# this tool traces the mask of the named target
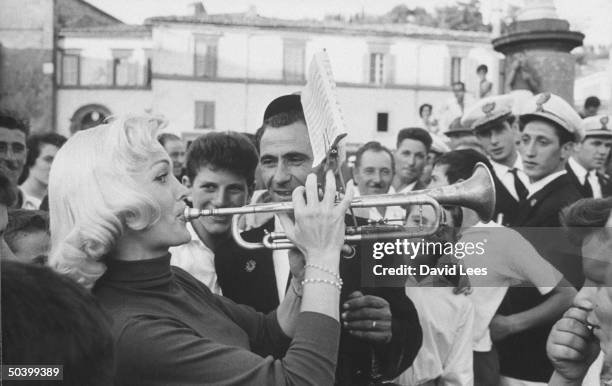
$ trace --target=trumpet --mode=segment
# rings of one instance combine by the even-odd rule
[[[358,197],[351,201],[350,208],[363,208],[393,206],[428,206],[432,208],[434,213],[434,222],[427,228],[420,227],[415,231],[409,231],[403,225],[381,224],[357,226],[347,226],[345,233],[345,244],[356,244],[363,241],[402,238],[412,238],[425,237],[436,233],[444,221],[444,213],[442,207],[446,205],[466,207],[475,211],[483,222],[490,221],[493,216],[495,207],[495,187],[492,176],[488,168],[483,163],[478,163],[475,167],[471,177],[464,181],[447,186],[404,193],[371,195]],[[268,232],[260,242],[247,242],[240,236],[239,216],[247,214],[293,212],[293,202],[256,204],[235,208],[220,208],[201,210],[186,207],[184,215],[187,220],[195,219],[201,216],[232,216],[232,235],[237,244],[244,249],[290,249],[295,247],[283,232]]]

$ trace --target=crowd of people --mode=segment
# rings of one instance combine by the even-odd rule
[[[597,114],[599,100],[588,99],[582,116],[560,97],[551,93],[494,95],[486,66],[479,66],[479,100],[469,98],[463,83],[453,83],[454,98],[443,111],[444,119],[435,118],[432,103],[419,107],[422,124],[398,130],[394,150],[372,140],[356,150],[353,168],[343,167],[341,180],[332,171],[314,174],[311,141],[299,94],[281,95],[268,104],[256,134],[214,131],[198,137],[187,146],[180,137],[165,131],[165,119],[147,114],[119,117],[66,138],[54,133],[30,135],[26,121],[8,113],[0,114],[0,251],[2,255],[2,364],[19,365],[62,364],[65,385],[311,384],[316,385],[541,385],[594,385],[611,379],[612,286],[612,183],[607,173],[612,145],[610,116]],[[479,166],[489,171],[495,188],[495,210],[491,222],[469,207],[443,206],[443,222],[427,241],[474,244],[486,239],[485,253],[458,257],[442,251],[393,256],[410,267],[461,267],[460,272],[486,269],[487,275],[435,275],[420,273],[399,278],[399,284],[369,283],[372,246],[368,241],[347,249],[343,239],[347,225],[400,224],[408,230],[436,223],[435,212],[418,205],[378,206],[349,210],[352,198],[384,194],[403,194],[465,182]],[[292,202],[293,212],[254,215],[240,221],[242,239],[254,243],[280,231],[294,244],[294,249],[246,249],[233,237],[231,216],[187,217],[184,209],[232,208],[267,202]],[[346,181],[345,195],[337,198],[338,181]]]

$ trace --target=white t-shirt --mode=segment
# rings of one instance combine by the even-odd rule
[[[421,385],[429,381],[438,380],[435,384],[459,386],[474,385],[472,344],[473,338],[474,307],[471,301],[463,294],[455,295],[452,287],[418,287],[408,285],[406,289],[406,295],[412,300],[418,313],[423,335],[423,344],[411,367],[399,376],[398,383],[404,385]]]
[[[169,251],[171,254],[171,264],[181,268],[189,273],[198,280],[203,283],[215,294],[222,295],[222,292],[218,282],[214,261],[214,252],[203,243],[195,231],[190,222],[186,224],[192,240],[185,244],[175,247],[170,248]]]
[[[562,279],[562,274],[541,256],[530,243],[517,232],[492,222],[487,224],[479,223],[463,231],[459,242],[484,242],[484,251],[482,255],[474,254],[466,255],[463,259],[463,265],[467,268],[487,268],[487,275],[478,276],[474,275],[469,277],[473,292],[468,298],[472,300],[475,307],[474,340],[474,351],[486,352],[491,350],[492,344],[489,332],[489,325],[510,286],[525,285],[532,285],[538,288],[539,292],[544,295],[550,292]]]

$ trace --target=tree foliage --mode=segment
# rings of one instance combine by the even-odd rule
[[[342,21],[351,23],[370,24],[411,24],[455,30],[472,31],[491,31],[491,26],[484,24],[479,0],[470,0],[468,1],[458,1],[457,4],[436,8],[433,13],[428,12],[425,8],[419,7],[411,8],[404,4],[399,4],[394,7],[384,15],[370,15],[363,12],[346,17],[340,14],[326,15],[325,20]]]

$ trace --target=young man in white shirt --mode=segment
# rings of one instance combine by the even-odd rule
[[[199,210],[229,207],[238,207],[246,205],[254,187],[254,175],[258,160],[257,151],[247,137],[235,132],[213,132],[197,138],[190,146],[186,160],[186,174],[183,178],[183,184],[189,188],[193,207]],[[206,216],[192,220],[187,226],[192,238],[189,243],[169,249],[172,255],[171,264],[182,268],[209,287],[213,293],[221,294],[221,288],[218,283],[215,265],[215,251],[218,245],[231,237],[231,216]]]
[[[493,223],[482,223],[475,212],[464,207],[460,242],[485,242],[483,254],[466,254],[461,263],[467,268],[487,269],[487,275],[477,275],[469,277],[474,292],[468,297],[473,301],[475,308],[474,339],[474,369],[476,385],[487,385],[498,384],[499,380],[497,356],[493,349],[493,341],[516,334],[547,322],[556,320],[567,308],[576,292],[555,268],[540,256],[533,246],[516,231]],[[475,166],[479,162],[489,165],[485,156],[471,149],[447,152],[439,158],[432,173],[432,181],[429,187],[438,187],[456,183],[465,180],[470,177]],[[535,286],[539,293],[547,296],[545,301],[531,309],[527,309],[519,313],[502,316],[494,315],[510,286]]]
[[[474,385],[472,346],[474,325],[475,321],[474,306],[468,296],[456,295],[454,289],[457,284],[443,276],[431,275],[420,275],[421,266],[435,267],[444,265],[441,261],[442,251],[434,249],[430,253],[404,259],[406,264],[416,268],[416,275],[408,276],[405,290],[407,295],[413,302],[418,312],[423,332],[423,344],[412,366],[397,379],[398,383],[404,385],[452,385],[457,386]],[[425,239],[436,243],[456,242],[461,221],[461,207],[445,208],[446,220],[434,235]],[[415,229],[421,226],[426,227],[433,223],[433,210],[427,206],[421,210],[416,204],[409,211],[406,222],[407,227]]]
[[[610,179],[598,172],[605,164],[609,157],[612,146],[612,130],[607,127],[612,123],[606,114],[587,118],[582,121],[582,125],[584,132],[584,139],[575,147],[574,154],[570,157],[566,166],[566,171],[574,183],[581,194],[586,198],[600,198],[609,196],[611,193]]]

